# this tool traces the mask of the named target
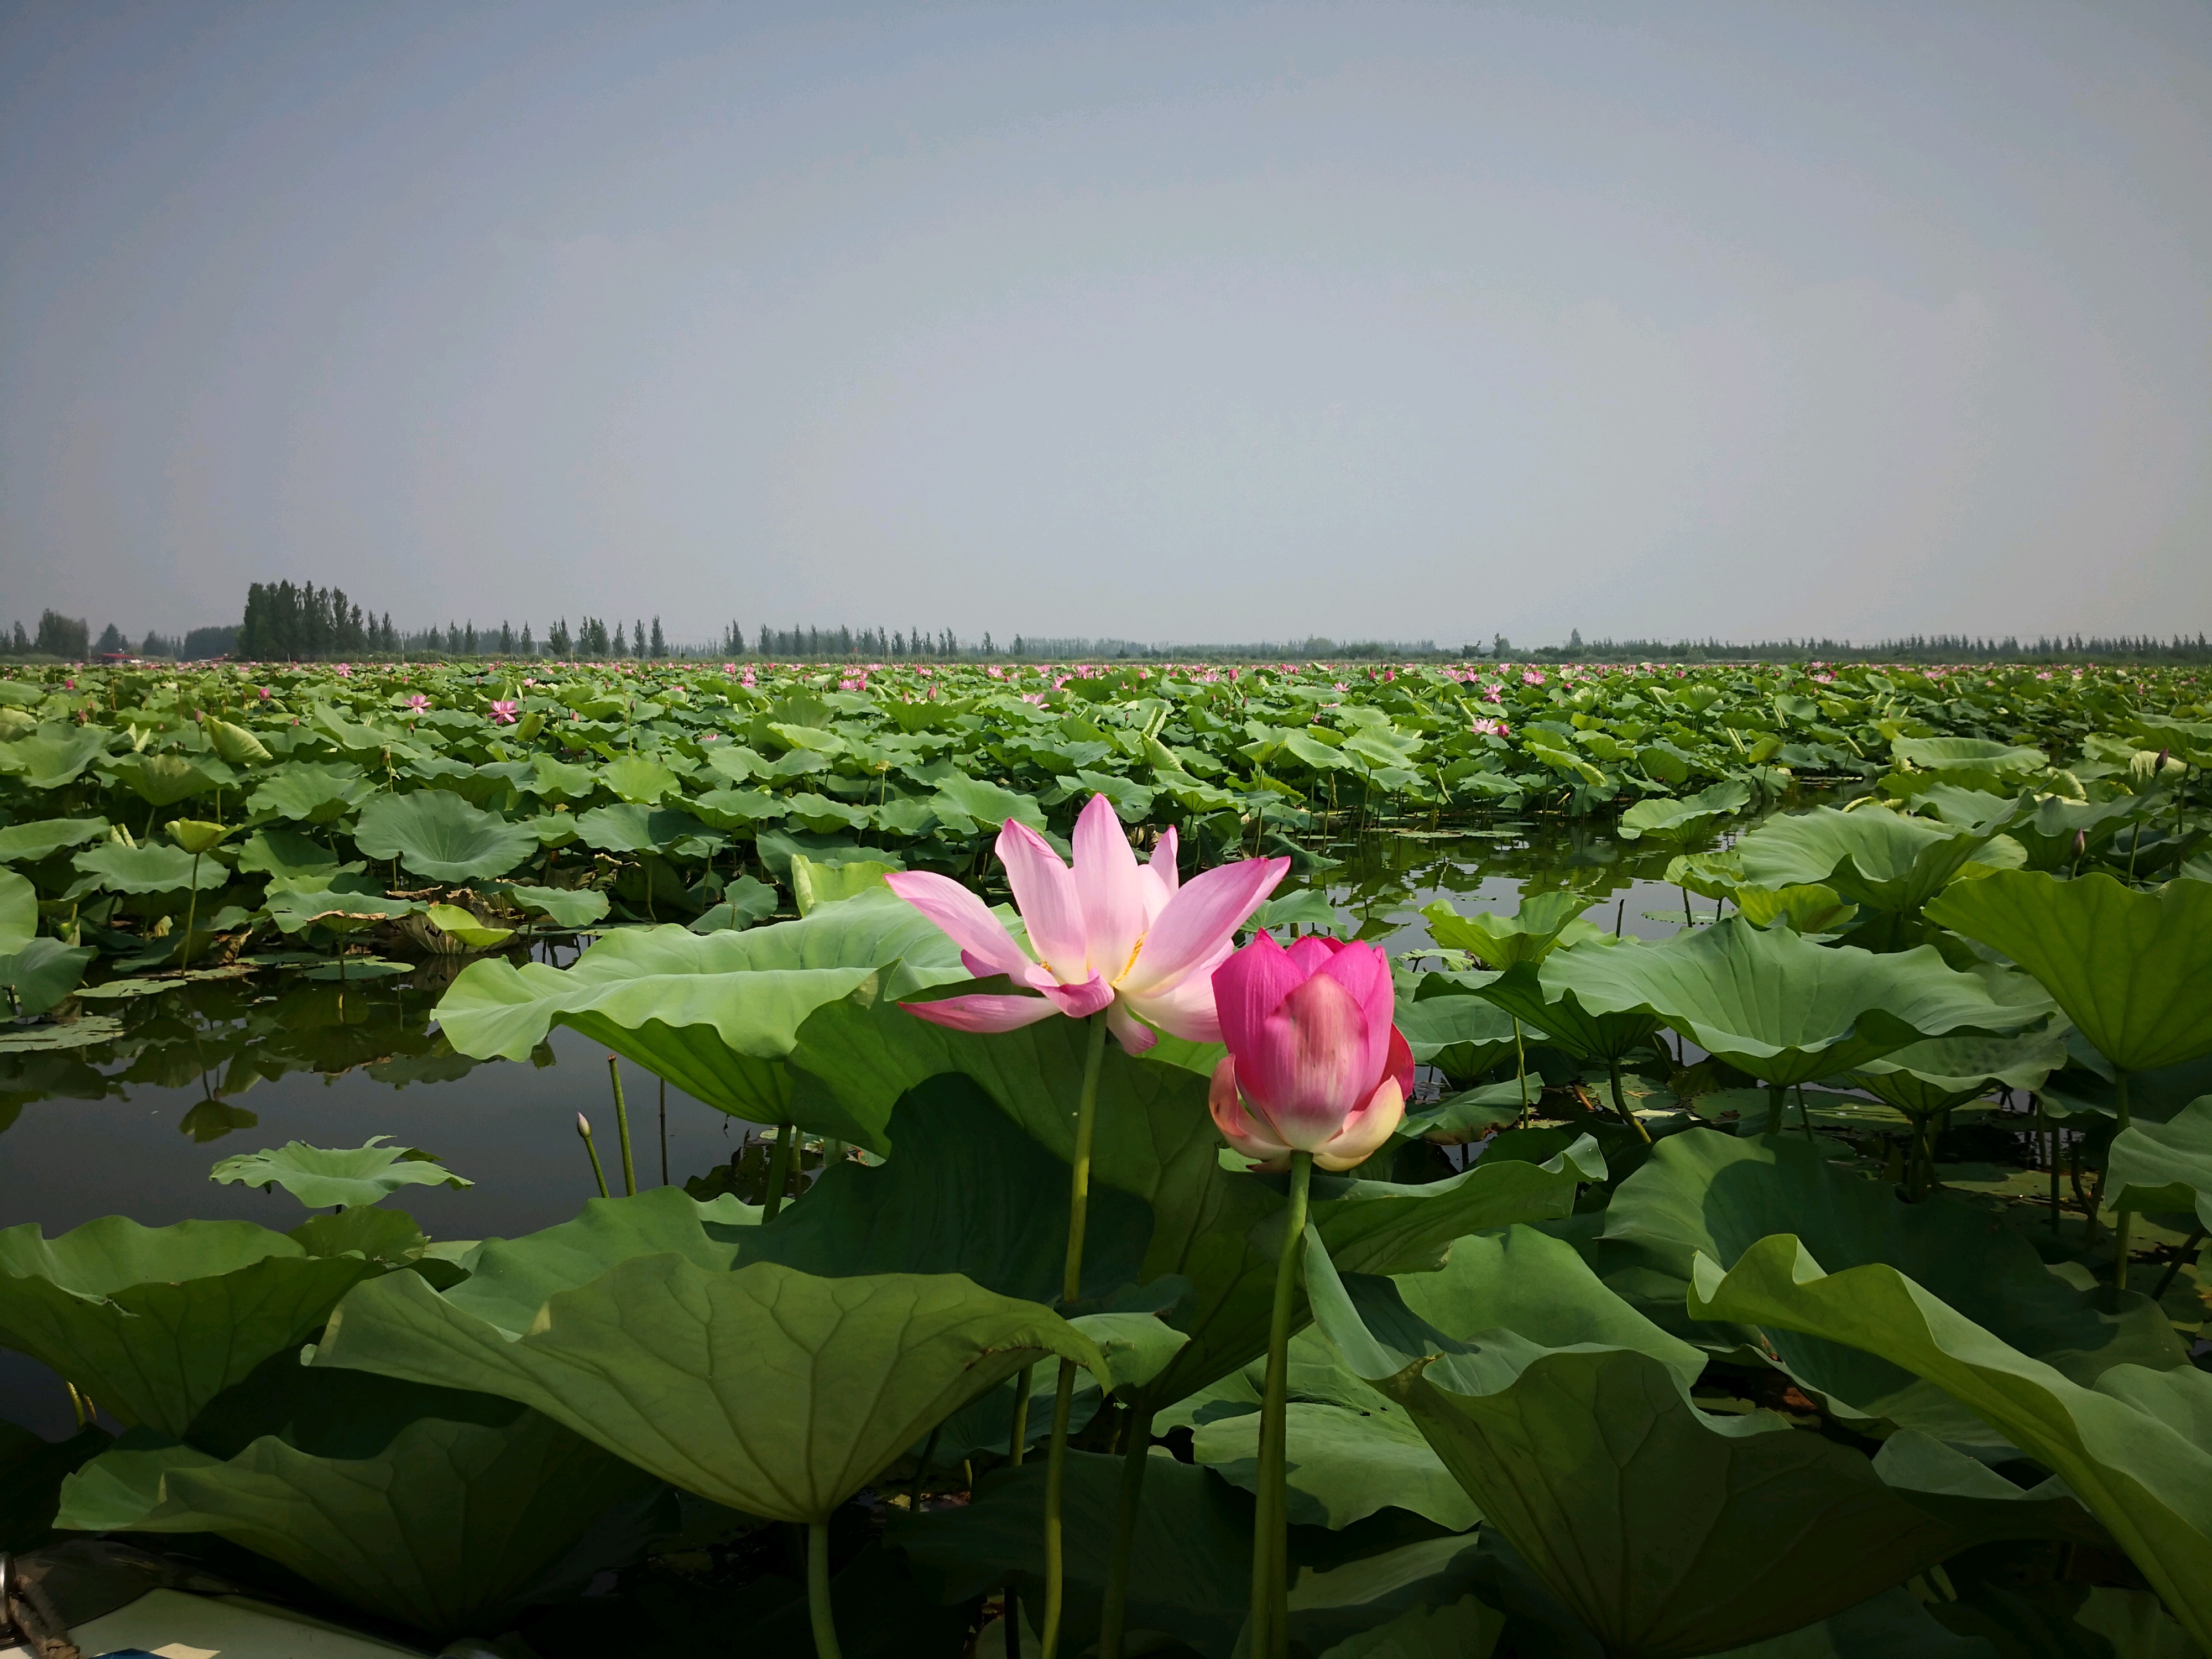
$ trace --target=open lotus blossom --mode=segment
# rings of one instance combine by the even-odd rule
[[[427,695],[418,692],[410,696],[406,702],[406,707],[412,712],[418,714],[426,711],[428,707],[428,700]]]
[[[1307,1152],[1324,1170],[1352,1169],[1379,1149],[1399,1125],[1414,1078],[1410,1047],[1393,1023],[1395,993],[1387,958],[1377,947],[1313,934],[1296,939],[1286,951],[1264,932],[1214,970],[1213,988],[1222,1034],[1230,1051],[1213,1073],[1209,1104],[1216,1124],[1232,1147],[1271,1169],[1287,1168],[1292,1152]]]
[[[1142,1053],[1157,1041],[1152,1027],[1194,1042],[1219,1040],[1211,975],[1233,949],[1235,933],[1283,878],[1288,859],[1248,860],[1221,866],[1179,884],[1176,830],[1166,830],[1148,863],[1139,865],[1109,799],[1095,794],[1074,826],[1073,869],[1032,829],[1010,818],[995,843],[1035,955],[1023,948],[978,896],[954,880],[925,872],[892,872],[886,882],[961,946],[963,963],[979,978],[1003,975],[1030,994],[971,994],[905,1006],[921,1018],[960,1030],[1003,1032],[1059,1014],[1079,1018],[1105,1010],[1109,1027],[1127,1053]]]
[[[519,711],[519,703],[513,700],[494,700],[490,705],[491,717],[495,724],[515,724]]]

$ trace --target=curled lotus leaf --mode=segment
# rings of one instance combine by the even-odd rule
[[[396,858],[410,872],[435,881],[460,882],[500,877],[539,848],[538,839],[529,829],[473,805],[453,792],[431,787],[404,795],[379,794],[363,806],[355,834],[356,843],[366,856],[375,859]]]

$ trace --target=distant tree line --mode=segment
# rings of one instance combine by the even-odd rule
[[[1741,660],[1778,661],[1852,661],[1953,663],[2125,661],[2159,664],[2212,663],[2212,643],[2203,633],[2162,639],[2148,635],[2096,636],[2089,635],[2040,636],[2030,642],[2017,636],[1912,635],[1865,644],[1823,637],[1738,643],[1719,640],[1605,639],[1585,643],[1577,629],[1565,646],[1536,647],[1521,653],[1535,660],[1577,661],[1662,660],[1685,663]],[[1507,654],[1501,636],[1497,655]]]
[[[388,612],[380,617],[365,611],[334,586],[319,589],[311,582],[296,586],[288,580],[275,583],[251,584],[235,644],[236,655],[256,660],[308,660],[397,652],[400,642]]]

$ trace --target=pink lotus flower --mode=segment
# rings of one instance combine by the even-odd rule
[[[494,700],[490,705],[491,717],[495,724],[511,724],[516,721],[519,710],[518,702],[511,700]]]
[[[737,665],[733,663],[725,662],[722,672],[726,674],[734,674],[737,671]]]
[[[1393,1023],[1395,995],[1388,960],[1375,946],[1309,934],[1284,950],[1265,932],[1214,970],[1214,989],[1224,1038],[1231,1050],[1213,1072],[1209,1105],[1217,1126],[1232,1147],[1271,1169],[1286,1168],[1292,1152],[1305,1151],[1324,1170],[1343,1170],[1358,1165],[1385,1144],[1399,1123],[1413,1083],[1413,1060],[1407,1043]]]
[[[1547,677],[1540,672],[1531,669],[1522,671],[1521,677],[1522,681],[1524,684],[1532,686],[1544,684]]]
[[[257,688],[258,697],[261,700],[268,700],[271,695],[270,688],[264,686]]]
[[[341,663],[335,666],[335,672],[340,678],[350,678],[353,671],[349,664]]]
[[[1510,735],[1510,728],[1507,723],[1500,720],[1478,718],[1472,722],[1471,729],[1475,734],[1504,738]]]
[[[428,706],[428,700],[427,695],[418,692],[410,696],[407,700],[406,707],[413,713],[419,714],[426,711]]]
[[[1072,870],[1038,834],[1015,820],[1006,821],[996,845],[1036,957],[1024,951],[977,896],[949,878],[922,872],[892,872],[886,882],[961,946],[963,963],[978,979],[1003,974],[1036,994],[973,994],[903,1006],[925,1019],[962,1031],[1006,1031],[1060,1014],[1082,1018],[1104,1009],[1109,1027],[1128,1053],[1140,1054],[1155,1044],[1153,1027],[1194,1042],[1219,1040],[1211,975],[1233,949],[1234,934],[1289,869],[1288,859],[1245,860],[1201,872],[1185,886],[1178,883],[1176,831],[1164,830],[1150,861],[1140,867],[1109,800],[1095,794],[1075,824]]]

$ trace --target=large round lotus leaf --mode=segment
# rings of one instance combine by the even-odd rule
[[[2195,1212],[2200,1225],[2212,1230],[2212,1095],[2194,1101],[2165,1124],[2136,1124],[2116,1136],[2108,1152],[2107,1179],[2112,1208]]]
[[[1047,1308],[988,1292],[960,1275],[896,1274],[824,1279],[765,1261],[715,1272],[672,1253],[631,1258],[576,1289],[554,1294],[520,1332],[506,1331],[444,1300],[416,1274],[398,1274],[385,1295],[367,1285],[334,1316],[313,1361],[515,1399],[682,1489],[763,1517],[813,1523],[826,1518],[947,1414],[1024,1367],[1059,1355],[1103,1370],[1097,1346]]]
[[[1849,1074],[1850,1082],[1912,1115],[1929,1116],[1999,1086],[2031,1093],[2040,1089],[2050,1074],[2068,1064],[2063,1036],[2043,1030],[2002,1037],[1965,1036],[1929,1038],[1863,1063]]]
[[[1459,916],[1444,900],[1437,900],[1421,910],[1437,942],[1446,948],[1469,951],[1486,967],[1501,969],[1541,958],[1558,944],[1574,921],[1596,901],[1589,896],[1566,889],[1526,897],[1515,915],[1507,919],[1486,913],[1470,917]]]
[[[1874,909],[1901,914],[1917,909],[1942,890],[2003,825],[1992,823],[1978,833],[1958,832],[1921,820],[1875,809],[1847,811],[1820,806],[1809,812],[1772,817],[1742,836],[1736,848],[1747,883],[1770,890],[1803,884],[1832,886],[1843,898]]]
[[[1407,1411],[1484,1516],[1609,1654],[1681,1659],[1775,1636],[1851,1606],[1978,1539],[1978,1522],[2006,1536],[2017,1515],[1942,1515],[1886,1484],[1863,1454],[1796,1430],[1770,1413],[1724,1419],[1698,1411],[1688,1393],[1703,1357],[1644,1321],[1602,1286],[1568,1246],[1518,1227],[1503,1236],[1461,1241],[1444,1272],[1389,1279],[1340,1275],[1320,1242],[1309,1235],[1305,1273],[1317,1323],[1353,1371]]]
[[[2133,1073],[2172,1066],[2212,1052],[2212,884],[2180,878],[2151,892],[2138,892],[2100,872],[2069,881],[2042,872],[2001,872],[1948,891],[1927,909],[1929,919],[1992,946],[2036,977],[2091,1043],[2120,1071]]]
[[[0,775],[13,775],[31,789],[44,791],[58,789],[76,781],[106,749],[111,733],[101,726],[51,724],[40,726],[33,734],[11,743],[0,744]]]
[[[574,830],[586,844],[605,852],[664,852],[678,842],[695,836],[708,836],[719,842],[721,837],[689,813],[672,809],[657,809],[645,805],[627,802],[592,810],[574,817]]]
[[[307,1207],[372,1206],[406,1185],[442,1185],[461,1189],[474,1184],[425,1154],[410,1148],[380,1145],[387,1138],[379,1134],[358,1148],[319,1148],[295,1139],[278,1148],[232,1157],[216,1163],[210,1175],[215,1182],[279,1186]]]
[[[16,824],[0,830],[0,864],[36,863],[64,848],[76,846],[106,836],[110,825],[104,817],[52,818]]]
[[[1899,738],[1892,744],[1892,752],[1898,760],[1912,766],[1937,770],[1960,769],[2023,774],[2040,770],[2050,763],[2044,751],[2032,747],[2007,744],[1984,738],[1948,737],[1928,738]]]
[[[1662,1322],[1701,1342],[1756,1343],[1753,1331],[1681,1324],[1683,1301],[1698,1255],[1729,1265],[1759,1239],[1785,1229],[1803,1237],[1821,1258],[1841,1267],[1882,1261],[1911,1273],[1981,1323],[2085,1384],[2114,1364],[2169,1367],[2185,1363],[2186,1352],[2156,1307],[2138,1295],[2112,1312],[2107,1291],[2081,1291],[2051,1273],[2030,1243],[1979,1209],[1946,1197],[1913,1205],[1899,1200],[1893,1188],[1832,1169],[1821,1146],[1786,1135],[1746,1139],[1698,1129],[1663,1139],[1614,1194],[1594,1255],[1607,1282]],[[1904,1422],[1940,1437],[1971,1439],[1980,1431],[1946,1395],[1880,1358],[1783,1330],[1766,1333],[1765,1344],[1790,1373],[1845,1413]]]
[[[1622,839],[1634,840],[1648,835],[1664,841],[1682,841],[1699,833],[1714,817],[1738,811],[1750,801],[1750,787],[1741,780],[1729,780],[1685,799],[1652,799],[1636,803],[1621,814],[1617,825]]]
[[[789,1105],[790,1078],[783,1063],[806,1016],[898,963],[882,992],[895,997],[967,976],[955,945],[915,908],[884,890],[824,909],[806,919],[766,927],[696,934],[678,926],[620,933],[602,941],[568,969],[492,959],[472,963],[458,976],[436,1011],[441,1028],[458,1051],[479,1058],[524,1059],[556,1023],[576,1028],[711,1105],[757,1121],[777,1121]]]
[[[361,1279],[383,1269],[356,1255],[312,1256],[298,1240],[241,1221],[190,1221],[151,1230],[118,1216],[93,1221],[48,1241],[31,1224],[0,1231],[0,1343],[40,1360],[122,1421],[180,1437],[202,1407],[272,1353],[311,1339],[337,1298]]]
[[[1644,1010],[1737,1067],[1771,1083],[1793,1085],[1838,1073],[1926,1037],[1956,1033],[2005,1035],[2047,1018],[2050,1006],[2025,986],[2022,1000],[2000,1000],[1983,977],[1951,969],[1931,946],[1890,955],[1816,945],[1784,928],[1762,929],[1735,917],[1653,946],[1570,950],[1547,957],[1540,970],[1547,994],[1571,996],[1593,1014]]]
[[[214,774],[177,755],[124,755],[107,763],[106,769],[151,805],[165,806],[212,790],[220,784],[234,782],[228,768],[218,764]]]
[[[623,802],[650,805],[681,791],[681,780],[668,767],[644,755],[629,754],[610,763],[600,770],[599,780]]]
[[[74,855],[73,866],[104,890],[134,895],[222,887],[228,879],[228,872],[217,860],[196,859],[178,847],[153,842],[134,848],[111,842]]]
[[[249,799],[248,805],[256,814],[271,814],[318,824],[328,824],[346,815],[374,793],[374,787],[360,768],[349,764],[332,765],[293,761],[279,765],[262,780]]]
[[[1689,1307],[1696,1316],[1797,1332],[1873,1353],[1927,1380],[1984,1418],[2005,1438],[2061,1477],[2118,1541],[2203,1650],[2212,1653],[2212,1376],[2187,1365],[2156,1371],[2124,1365],[2106,1370],[2088,1388],[2013,1346],[1892,1266],[1872,1264],[1828,1273],[1797,1237],[1785,1234],[1763,1239],[1725,1273],[1709,1257],[1697,1261]]]
[[[435,881],[462,882],[501,876],[539,847],[533,832],[472,805],[459,795],[442,789],[423,789],[406,795],[379,794],[363,806],[355,833],[356,845],[370,859],[398,858],[409,871]]]

